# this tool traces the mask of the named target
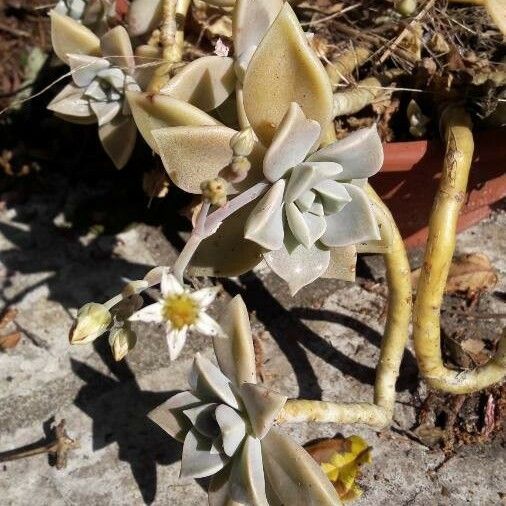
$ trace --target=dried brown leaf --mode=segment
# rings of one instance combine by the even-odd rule
[[[496,285],[498,281],[498,276],[489,259],[486,255],[477,253],[464,255],[455,259],[451,265],[444,293],[451,294],[463,293],[470,296],[483,292],[492,290]],[[412,271],[412,280],[415,287],[420,276],[421,268]]]
[[[5,350],[14,348],[19,342],[21,338],[21,334],[18,330],[14,332],[10,333],[3,336],[0,336],[0,351],[5,351]]]

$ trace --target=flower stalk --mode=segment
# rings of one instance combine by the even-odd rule
[[[456,241],[457,220],[465,198],[474,147],[471,121],[467,112],[461,106],[446,108],[442,116],[442,122],[446,145],[446,150],[441,181],[435,199],[429,223],[429,235],[417,290],[417,295],[413,314],[415,350],[421,373],[429,385],[440,390],[456,394],[465,394],[483,389],[503,379],[506,374],[506,335],[502,337],[495,355],[488,363],[473,370],[453,370],[446,367],[443,362],[441,346],[440,325],[440,315],[442,300]]]

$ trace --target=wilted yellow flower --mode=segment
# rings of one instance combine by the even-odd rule
[[[307,448],[306,449],[321,466],[326,475],[333,484],[340,497],[344,501],[352,500],[361,496],[363,492],[356,482],[359,472],[359,467],[363,464],[372,462],[371,449],[363,439],[358,436],[352,436],[348,438],[324,440]]]

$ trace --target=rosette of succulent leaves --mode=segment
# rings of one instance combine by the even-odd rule
[[[137,126],[151,148],[159,154],[172,181],[186,192],[203,195],[203,204],[196,220],[194,232],[173,270],[180,280],[188,264],[190,274],[216,276],[238,275],[251,269],[264,259],[277,274],[288,282],[293,293],[320,276],[354,280],[356,252],[388,247],[381,239],[378,217],[382,220],[363,188],[366,180],[380,169],[383,159],[382,146],[375,127],[358,131],[341,141],[332,140],[332,89],[327,73],[312,49],[290,5],[281,1],[238,0],[233,15],[234,57],[206,56],[187,64],[155,93],[130,91],[127,95]],[[209,213],[214,203],[220,207]]]
[[[341,505],[336,491],[320,467],[305,450],[275,426],[276,419],[284,407],[287,398],[256,383],[255,357],[247,309],[238,295],[230,302],[221,322],[224,332],[212,339],[218,367],[200,353],[195,357],[189,377],[190,390],[176,394],[149,414],[150,418],[171,436],[183,443],[180,477],[195,478],[212,477],[209,488],[209,506],[240,504],[260,506],[279,505]]]

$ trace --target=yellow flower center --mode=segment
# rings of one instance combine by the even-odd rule
[[[199,309],[195,301],[187,294],[183,293],[184,294],[171,295],[164,299],[162,312],[163,318],[171,323],[174,328],[179,329],[183,328],[185,326],[189,326],[195,323],[198,315]]]

